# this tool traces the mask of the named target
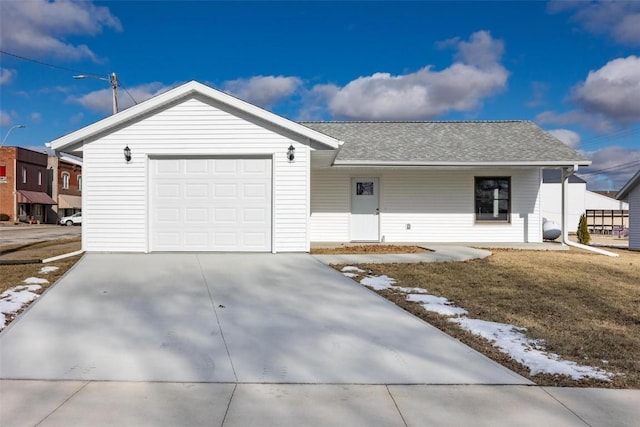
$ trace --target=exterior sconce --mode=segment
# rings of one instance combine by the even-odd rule
[[[287,152],[287,159],[290,161],[288,162],[293,162],[295,158],[295,147],[292,145],[290,145]]]
[[[126,162],[130,162],[131,160],[131,151],[129,147],[127,145],[124,149],[124,157]]]

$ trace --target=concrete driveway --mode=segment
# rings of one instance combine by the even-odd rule
[[[0,378],[7,379],[250,383],[343,384],[526,384],[530,382],[469,348],[307,255],[291,254],[88,254],[21,317],[0,334]]]

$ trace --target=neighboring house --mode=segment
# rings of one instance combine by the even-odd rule
[[[63,153],[48,156],[48,167],[50,175],[50,189],[49,193],[53,199],[57,201],[57,205],[52,205],[51,209],[48,216],[48,222],[53,223],[57,223],[60,218],[74,214],[82,210],[82,159]]]
[[[350,123],[296,123],[196,82],[190,82],[49,143],[51,149],[83,156],[83,249],[87,251],[233,251],[308,252],[312,241],[423,242],[542,242],[542,224],[539,195],[543,168],[567,168],[591,164],[587,159],[529,121],[486,122]]]
[[[635,250],[640,250],[640,169],[621,189],[616,196],[618,200],[628,199],[629,207],[629,248]]]
[[[19,222],[43,223],[47,221],[46,207],[57,203],[46,193],[48,184],[47,161],[47,155],[42,153],[19,147],[1,147],[0,152],[0,213],[7,214],[12,222]]]
[[[589,228],[591,232],[602,233],[611,233],[615,227],[622,229],[628,227],[628,204],[606,196],[586,189],[586,181],[575,175],[571,175],[568,182],[566,204],[567,231],[574,234],[578,227],[580,216],[586,214]],[[541,212],[543,217],[560,225],[561,223],[562,195],[561,170],[548,169],[543,171],[543,183],[541,187]]]

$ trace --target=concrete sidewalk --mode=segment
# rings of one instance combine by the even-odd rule
[[[405,263],[438,262],[467,261],[468,260],[485,258],[491,255],[491,251],[464,246],[454,245],[439,245],[435,244],[423,245],[418,245],[431,251],[427,252],[404,254],[343,254],[321,255],[313,255],[314,258],[327,265],[340,264],[386,263]]]
[[[637,426],[640,418],[640,390],[615,390],[537,387],[533,386],[431,385],[271,384],[195,383],[102,382],[60,381],[28,381],[0,380],[0,425],[16,427],[27,426],[207,426],[243,427],[256,426],[424,426],[545,426]]]

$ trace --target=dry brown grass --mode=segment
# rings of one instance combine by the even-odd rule
[[[494,250],[494,255],[486,259],[457,263],[383,264],[359,265],[375,274],[385,274],[396,279],[399,286],[426,288],[432,294],[448,298],[456,305],[467,309],[470,317],[527,327],[529,338],[545,340],[547,350],[559,354],[562,358],[621,374],[608,384],[592,380],[575,381],[568,378],[548,375],[529,376],[527,369],[512,361],[481,339],[461,330],[458,326],[448,322],[444,316],[426,312],[419,304],[406,302],[404,296],[388,291],[379,292],[397,304],[512,369],[542,385],[591,386],[626,388],[640,388],[640,253],[623,250],[615,250],[621,257],[612,258],[573,249],[565,252],[548,252],[505,250]]]
[[[40,263],[12,265],[0,265],[0,294],[10,288],[17,286],[24,285],[23,281],[27,278],[32,277],[38,277],[47,279],[49,284],[41,285],[43,288],[35,293],[42,293],[53,284],[80,259],[80,256],[77,256],[45,264]],[[18,245],[3,247],[0,253],[0,260],[18,260],[43,259],[79,250],[81,245],[79,237],[72,239],[65,239],[22,245]],[[45,274],[38,273],[45,266],[57,266],[58,270]],[[8,316],[7,326],[15,317],[14,316]]]
[[[310,253],[315,255],[334,254],[400,254],[415,253],[430,252],[429,250],[417,246],[407,245],[339,245],[341,246],[329,247],[319,247],[311,249]]]

